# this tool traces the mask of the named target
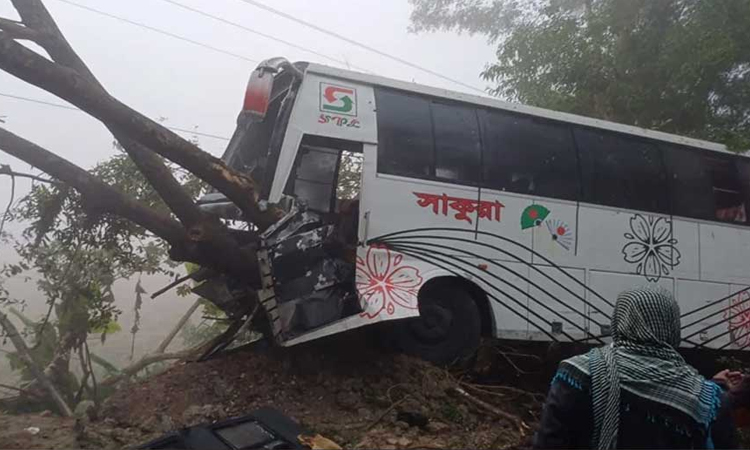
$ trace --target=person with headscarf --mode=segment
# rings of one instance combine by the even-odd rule
[[[676,351],[681,339],[679,306],[670,292],[652,288],[641,288],[621,293],[616,301],[612,321],[612,343],[561,362],[549,390],[539,429],[534,438],[534,449],[573,448],[611,449],[618,448],[736,448],[736,437],[731,417],[726,409],[720,408],[723,392],[720,386],[698,374]]]

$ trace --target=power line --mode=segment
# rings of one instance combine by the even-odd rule
[[[188,6],[174,0],[160,0],[164,2],[209,18],[234,27],[270,40],[281,43],[296,49],[307,52],[312,54],[329,60],[345,66],[349,66],[364,71],[369,70],[350,64],[346,61],[333,57],[309,48],[259,31],[241,24],[209,13],[199,9]]]
[[[164,35],[207,49],[249,62],[256,64],[259,64],[258,60],[251,59],[241,55],[201,42],[179,35],[154,27],[138,22],[119,16],[112,14],[77,3],[70,0],[58,0],[58,1],[87,11],[110,18]]]
[[[472,90],[485,93],[485,91],[476,87],[443,75],[435,71],[423,67],[401,58],[392,55],[365,44],[301,19],[279,10],[273,8],[255,0],[238,0],[264,10],[292,21],[322,33],[336,38],[379,55],[395,61],[421,71]]]
[[[4,93],[0,93],[0,97],[4,97],[37,104],[52,107],[80,112],[85,112],[74,106],[57,103],[36,99]],[[177,127],[162,125],[163,126],[174,131],[182,132],[220,140],[229,141],[230,139],[226,137],[213,134],[200,132],[193,130]]]

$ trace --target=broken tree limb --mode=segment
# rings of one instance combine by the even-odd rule
[[[28,163],[76,189],[90,206],[104,212],[111,213],[136,223],[171,244],[170,257],[178,261],[188,261],[212,268],[247,281],[251,286],[259,286],[260,282],[256,259],[253,250],[240,248],[235,240],[227,233],[221,233],[217,222],[215,231],[206,240],[198,242],[192,241],[180,223],[168,216],[143,205],[95,177],[88,172],[51,152],[0,127],[0,150]]]
[[[184,359],[192,355],[196,351],[193,349],[172,353],[153,354],[147,355],[143,357],[135,363],[128,367],[122,370],[120,374],[113,376],[102,381],[99,385],[101,387],[113,386],[119,382],[136,374],[150,365],[163,361]]]
[[[104,123],[120,143],[144,176],[172,211],[187,228],[198,227],[200,223],[209,219],[200,210],[163,161],[154,153],[106,122]],[[46,8],[40,0],[19,0],[12,2],[27,27],[43,35],[44,39],[38,42],[48,53],[54,62],[74,70],[92,84],[92,90],[100,90],[103,95],[109,95],[93,73],[73,49]],[[190,234],[197,234],[196,230]]]
[[[114,213],[145,228],[173,245],[179,245],[186,240],[186,233],[179,223],[167,216],[142,205],[77,166],[47,150],[0,127],[0,149],[9,154],[43,171],[78,190],[85,198],[104,211]]]
[[[0,324],[13,344],[17,351],[19,356],[31,371],[35,378],[48,393],[60,410],[60,412],[63,416],[72,417],[73,412],[49,379],[43,372],[32,356],[25,342],[12,322],[5,313],[0,311]]]
[[[167,336],[157,348],[154,353],[158,354],[162,354],[166,349],[180,330],[182,329],[200,305],[201,301],[200,299],[197,299],[190,308],[186,311],[178,322],[173,328]]]
[[[507,420],[519,427],[519,430],[524,430],[524,425],[522,419],[516,415],[503,411],[494,406],[475,397],[468,393],[460,387],[450,388],[449,392],[453,393],[457,396],[469,402],[478,408],[490,413],[497,418]]]
[[[0,32],[0,68],[27,82],[56,95],[78,107],[108,125],[116,128],[134,140],[188,170],[223,193],[241,209],[248,220],[263,230],[277,220],[273,210],[262,211],[258,205],[256,185],[250,177],[230,168],[221,160],[203,151],[195,145],[127,106],[94,85],[86,78],[73,69],[51,62]]]

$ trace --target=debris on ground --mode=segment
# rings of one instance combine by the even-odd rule
[[[29,443],[30,433],[3,443],[4,448],[44,448],[44,442],[58,448],[120,448],[144,443],[181,428],[243,415],[262,407],[272,407],[310,431],[312,435],[302,437],[319,448],[331,448],[331,444],[347,448],[528,448],[541,404],[542,395],[510,386],[481,384],[467,374],[452,373],[420,360],[386,351],[374,346],[365,339],[326,339],[290,349],[256,347],[220,356],[204,362],[184,362],[144,381],[122,386],[108,399],[94,421],[84,414],[77,419],[45,418],[60,421],[53,427],[33,416],[20,430],[35,425],[42,430],[38,436],[55,436],[56,430],[70,440],[52,440]]]

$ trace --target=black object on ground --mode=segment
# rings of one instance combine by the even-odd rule
[[[300,425],[273,408],[261,408],[245,416],[225,420],[210,424],[203,424],[182,429],[137,447],[139,449],[159,450],[166,449],[244,450],[256,449],[260,450],[305,449],[298,441],[298,436],[305,433]]]

